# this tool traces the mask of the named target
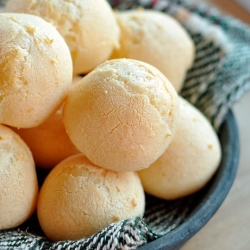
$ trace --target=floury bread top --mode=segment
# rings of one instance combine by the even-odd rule
[[[126,59],[109,60],[96,68],[73,87],[66,100],[63,111],[64,121],[67,133],[80,152],[83,152],[93,163],[104,168],[116,171],[136,171],[147,167],[161,155],[172,140],[174,136],[178,122],[179,110],[179,101],[178,96],[173,86],[161,72],[151,65],[136,60]]]
[[[138,10],[116,11],[115,14],[120,30],[120,46],[114,50],[111,59],[120,58],[129,58],[146,62],[154,66],[164,74],[173,85],[178,92],[180,92],[182,88],[186,74],[193,64],[195,53],[195,46],[193,41],[190,36],[181,24],[171,16],[158,11],[139,9]]]
[[[114,48],[119,46],[119,28],[116,22],[112,9],[106,0],[73,0],[69,1],[53,0],[46,1],[42,0],[11,0],[8,1],[4,10],[6,12],[10,12],[27,13],[39,16],[54,25],[65,40],[70,50],[74,67],[74,74],[88,73],[99,64],[108,59]]]
[[[72,81],[72,62],[69,49],[62,37],[53,26],[41,18],[37,16],[27,14],[7,13],[1,13],[0,16],[0,108],[0,123],[12,126],[25,128],[38,126],[42,123],[57,110],[65,98]]]

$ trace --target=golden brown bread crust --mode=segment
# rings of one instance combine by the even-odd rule
[[[20,137],[9,128],[3,125],[0,125],[0,199],[0,230],[13,228],[21,224],[29,218],[35,210],[38,192],[38,185],[34,161],[31,153],[28,147]]]
[[[41,18],[32,15],[11,13],[1,13],[0,16],[0,103],[0,123],[16,127],[21,127],[25,128],[38,126],[42,123],[58,109],[62,103],[66,95],[72,80],[72,62],[69,50],[63,39],[55,28]]]
[[[40,224],[47,237],[52,240],[79,239],[83,237],[88,237],[114,222],[124,219],[133,218],[137,216],[143,216],[145,205],[145,198],[143,189],[139,178],[137,174],[132,172],[124,173],[119,173],[103,169],[94,165],[83,154],[79,154],[65,159],[52,170],[46,179],[41,189],[38,200],[37,211]]]
[[[79,152],[73,144],[66,133],[65,128],[63,124],[61,110],[59,110],[50,118],[44,123],[39,126],[33,128],[23,129],[12,128],[26,143],[29,147],[32,153],[37,167],[47,168],[50,169],[54,167],[61,161],[70,156]]]
[[[95,164],[104,168],[116,171],[136,171],[147,167],[159,157],[165,150],[171,141],[175,133],[178,121],[179,110],[179,102],[177,94],[171,83],[154,67],[139,61],[127,59],[117,59],[108,61],[100,65],[94,70],[82,79],[70,92],[65,103],[63,111],[63,120],[65,125],[66,131],[74,144],[83,153]]]
[[[64,1],[52,0],[48,1],[40,0],[9,0],[4,10],[6,12],[16,12],[27,13],[39,16],[52,23],[63,37],[70,49],[74,67],[74,74],[86,73],[90,71],[99,64],[108,59],[114,48],[119,46],[119,28],[111,8],[106,0],[78,0]]]
[[[192,66],[194,58],[195,46],[190,36],[177,20],[167,14],[152,10],[129,10],[125,11],[116,11],[116,18],[119,25],[121,34],[120,37],[120,47],[114,50],[111,58],[129,58],[144,61],[158,68],[168,79],[174,86],[177,91],[180,92],[188,69]]]
[[[176,199],[193,193],[205,186],[205,185],[211,178],[217,169],[221,159],[221,149],[218,137],[210,123],[202,113],[191,104],[179,96],[180,100],[180,119],[176,134],[172,142],[162,156],[158,159],[147,169],[138,172],[146,192],[163,199]]]

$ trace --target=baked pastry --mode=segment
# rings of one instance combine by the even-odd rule
[[[199,190],[207,184],[218,168],[221,158],[221,149],[218,137],[213,128],[205,116],[194,106],[183,98],[180,97],[180,119],[176,134],[172,142],[162,156],[161,156],[148,168],[138,172],[142,182],[145,191],[150,194],[163,199],[168,199],[168,200],[180,198],[191,194]]]
[[[69,49],[61,36],[53,26],[41,18],[33,15],[12,13],[0,13],[0,77],[0,123],[16,127],[26,128],[38,126],[51,116],[62,104],[65,98],[72,81],[72,62]]]
[[[65,103],[63,110],[63,121],[67,132],[72,141],[78,149],[88,157],[90,161],[99,166],[110,170],[127,172],[139,170],[147,167],[157,159],[165,150],[174,136],[177,127],[179,111],[179,100],[176,92],[172,85],[161,72],[152,66],[143,62],[129,59],[119,59],[108,61],[100,65],[85,77],[74,87],[70,91]]]
[[[33,155],[36,166],[38,167],[50,169],[56,166],[60,162],[71,155],[79,153],[79,152],[73,144],[66,133],[62,118],[61,108],[54,115],[39,126],[32,128],[24,129],[12,128],[26,143],[29,147]]]
[[[4,230],[16,227],[18,226],[28,219],[34,212],[36,206],[38,191],[38,185],[34,161],[31,153],[28,147],[20,137],[9,128],[3,125],[0,125],[0,199],[0,230]]]
[[[194,43],[190,36],[181,24],[175,19],[169,15],[155,10],[144,10],[140,9],[138,10],[133,10],[119,11],[115,12],[117,21],[120,28],[120,47],[114,50],[111,59],[120,58],[129,58],[143,61],[152,65],[159,69],[169,80],[174,86],[178,93],[180,92],[187,72],[193,64],[195,49]]]
[[[49,173],[42,186],[38,199],[37,212],[40,225],[47,237],[53,241],[64,240],[74,240],[90,236],[114,222],[139,216],[143,217],[145,206],[145,196],[138,174],[133,172],[123,173],[119,173],[107,170],[94,165],[83,154],[79,154],[70,157],[61,162]]]
[[[52,0],[48,1],[40,0],[32,1],[34,0],[9,0],[6,5],[4,11],[7,12],[16,12],[27,13],[39,16],[52,23],[58,30],[65,40],[71,52],[74,67],[74,74],[78,74],[87,73],[101,63],[108,59],[114,48],[119,46],[119,28],[111,8],[106,0],[76,0],[64,1]]]

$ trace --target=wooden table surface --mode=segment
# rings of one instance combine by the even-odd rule
[[[185,244],[182,250],[250,250],[250,134],[249,130],[250,126],[250,116],[249,112],[250,104],[250,93],[248,92],[234,107],[233,109],[238,125],[240,137],[241,153],[237,175],[234,183],[227,197],[222,205],[217,212],[207,224],[189,241]],[[206,2],[215,6],[221,10],[249,24],[250,24],[250,14],[243,9],[232,0],[197,0],[195,1]]]

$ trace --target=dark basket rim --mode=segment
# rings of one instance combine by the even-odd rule
[[[198,232],[203,227],[204,227],[213,216],[222,204],[229,192],[233,184],[237,172],[240,153],[240,146],[237,122],[231,109],[230,108],[227,114],[218,134],[222,148],[222,159],[218,170],[211,182],[211,186],[199,205],[185,222],[178,227],[167,234],[139,248],[141,250],[173,250],[178,249],[182,246]]]

